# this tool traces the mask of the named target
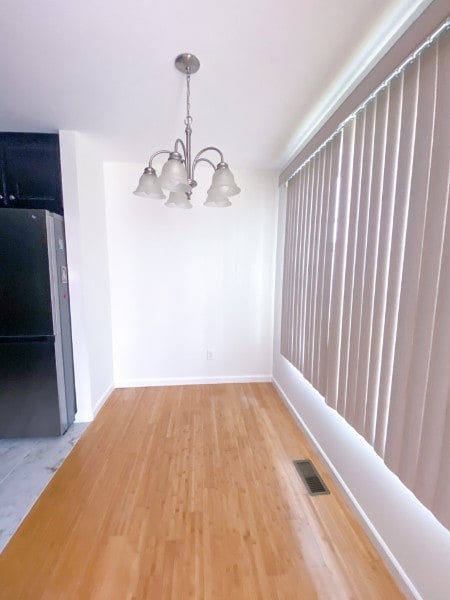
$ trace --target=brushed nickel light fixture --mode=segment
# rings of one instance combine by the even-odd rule
[[[229,197],[239,193],[240,189],[235,182],[234,177],[225,161],[222,153],[218,148],[209,146],[200,150],[192,160],[191,148],[192,124],[193,119],[190,113],[190,77],[200,69],[200,63],[196,56],[189,53],[179,54],[175,61],[175,66],[178,70],[186,75],[186,116],[184,121],[185,125],[185,142],[179,138],[175,141],[174,150],[159,150],[150,157],[148,166],[144,170],[134,194],[141,196],[159,199],[166,199],[162,189],[170,192],[164,206],[187,209],[192,207],[191,200],[192,190],[197,184],[194,178],[196,166],[201,162],[207,162],[214,170],[211,186],[208,190],[204,206],[211,207],[223,207],[232,206]],[[164,165],[158,178],[152,164],[153,159],[160,154],[169,154],[168,160]],[[216,152],[220,158],[220,162],[216,165],[204,154]]]

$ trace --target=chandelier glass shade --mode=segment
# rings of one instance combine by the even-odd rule
[[[147,167],[144,171],[139,180],[137,188],[134,192],[135,195],[144,197],[148,197],[158,199],[164,199],[165,197],[160,184],[157,176],[153,169]]]
[[[164,205],[171,208],[181,208],[185,209],[192,208],[192,205],[186,193],[187,192],[179,192],[171,191],[168,198]]]
[[[238,194],[241,190],[236,184],[233,175],[224,159],[222,152],[217,148],[211,146],[201,149],[192,161],[191,146],[192,129],[191,125],[193,120],[190,114],[190,75],[198,71],[200,64],[198,60],[194,55],[186,53],[178,56],[175,61],[175,67],[186,75],[186,99],[185,140],[176,139],[173,151],[167,150],[159,150],[150,157],[148,166],[144,170],[134,194],[139,196],[157,199],[166,199],[164,190],[170,193],[164,206],[184,209],[192,208],[191,200],[192,190],[197,184],[194,178],[195,171],[198,163],[204,162],[210,165],[214,171],[211,184],[204,206],[209,207],[225,207],[232,206],[229,197]],[[158,177],[152,163],[155,157],[162,154],[169,154],[168,159],[162,168],[161,173]],[[220,160],[216,165],[211,159],[211,153],[219,155]]]
[[[207,197],[206,201],[204,202],[204,206],[209,207],[227,207],[232,205],[228,198],[219,192],[209,191]]]

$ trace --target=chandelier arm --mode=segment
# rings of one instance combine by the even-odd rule
[[[196,158],[196,159],[193,164],[193,176],[195,173],[195,169],[196,165],[200,162],[205,162],[209,164],[213,169],[215,172],[216,168],[213,162],[210,160],[206,158]]]
[[[178,146],[181,145],[185,162],[186,162],[187,155],[186,150],[186,146],[184,142],[180,138],[176,138],[178,139],[175,141],[174,151],[177,152],[178,150]]]
[[[221,162],[222,164],[224,161],[223,153],[217,148],[215,147],[207,147],[200,150],[200,151],[196,156],[194,159],[193,164],[193,170],[194,170],[197,163],[199,161],[202,154],[208,151],[215,151],[220,154]]]
[[[152,166],[152,162],[154,158],[158,155],[163,154],[171,154],[171,151],[167,150],[161,150],[156,152],[152,155],[151,156],[149,160],[149,167],[151,170]]]

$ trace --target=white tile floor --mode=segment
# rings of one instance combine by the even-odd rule
[[[87,427],[90,423],[79,423],[72,425],[64,435],[58,438],[6,439],[0,439],[0,554],[41,493]]]

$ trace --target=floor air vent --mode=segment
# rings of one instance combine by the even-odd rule
[[[330,493],[317,472],[311,460],[295,460],[294,465],[302,479],[310,495],[316,496],[314,495],[328,494]]]

